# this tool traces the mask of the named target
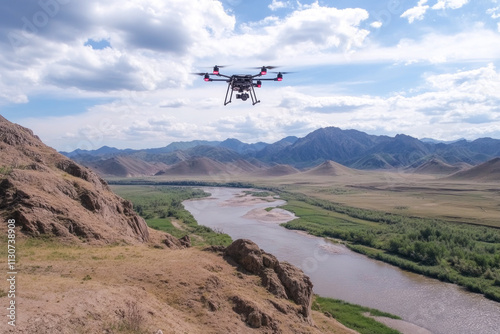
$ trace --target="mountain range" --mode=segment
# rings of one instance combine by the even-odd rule
[[[453,142],[442,142],[426,139],[422,140],[403,134],[399,134],[393,137],[381,135],[372,135],[356,130],[345,130],[335,127],[327,127],[316,130],[301,138],[290,136],[271,144],[261,142],[248,144],[233,138],[222,141],[205,141],[175,142],[160,148],[135,150],[129,149],[122,150],[105,146],[92,151],[80,150],[61,153],[80,163],[99,171],[102,175],[131,176],[165,174],[172,174],[175,170],[184,172],[192,166],[202,173],[212,169],[209,164],[219,172],[223,169],[222,165],[230,166],[230,173],[235,174],[242,172],[260,172],[257,170],[274,168],[277,174],[286,172],[283,167],[272,167],[278,165],[290,165],[289,171],[306,169],[318,166],[327,161],[335,162],[344,166],[362,170],[385,169],[409,169],[420,172],[428,171],[439,174],[453,173],[466,167],[475,166],[500,156],[500,140],[491,138],[481,138],[473,141],[461,140]]]

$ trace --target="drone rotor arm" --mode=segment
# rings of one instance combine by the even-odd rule
[[[227,82],[230,82],[229,78],[231,77],[226,77],[229,79],[214,79],[210,78],[210,81]]]

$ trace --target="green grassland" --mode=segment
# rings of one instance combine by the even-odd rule
[[[201,190],[187,187],[167,186],[138,186],[140,185],[131,186],[127,185],[123,186],[114,185],[111,189],[122,197],[129,200],[133,203],[135,211],[145,219],[149,227],[169,233],[178,238],[188,235],[193,236],[192,241],[195,245],[198,244],[221,245],[228,246],[233,240],[226,234],[215,231],[208,227],[199,225],[191,214],[183,207],[182,202],[187,199],[202,198],[210,195]],[[173,219],[177,222],[177,227],[172,223]]]
[[[365,307],[340,300],[315,296],[312,306],[312,310],[320,311],[333,317],[346,326],[357,331],[361,334],[397,334],[401,332],[390,328],[380,323],[373,319],[362,315],[365,313],[369,313],[373,316],[380,316],[395,319],[402,319],[396,316],[370,308]]]

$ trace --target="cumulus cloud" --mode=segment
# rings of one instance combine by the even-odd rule
[[[7,77],[15,71],[35,79],[34,85],[51,85],[62,88],[71,87],[91,91],[145,90],[183,85],[191,81],[187,75],[195,59],[192,50],[199,44],[233,30],[235,23],[234,16],[227,14],[220,2],[208,0],[197,0],[193,1],[171,0],[167,2],[134,0],[125,3],[116,0],[104,2],[93,0],[78,2],[62,0],[47,0],[41,1],[30,0],[0,5],[3,13],[0,25],[0,43],[2,50],[0,57],[0,67]],[[109,46],[103,49],[93,48],[88,40],[99,41],[106,40]],[[13,86],[17,85],[18,95],[26,94],[26,85],[21,85],[17,79]],[[7,62],[11,66],[3,66]]]
[[[308,57],[314,57],[314,63],[321,62],[321,57],[340,58],[345,60],[346,56],[363,47],[369,31],[360,27],[361,23],[370,17],[365,9],[355,8],[338,9],[332,7],[322,6],[317,3],[311,5],[303,6],[283,18],[275,17],[268,17],[259,22],[244,25],[242,29],[245,33],[244,38],[237,35],[230,37],[217,51],[227,56],[244,55],[248,60],[274,61],[279,60],[280,64],[289,65],[309,62]]]

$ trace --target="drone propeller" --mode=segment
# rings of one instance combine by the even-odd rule
[[[199,72],[197,73],[192,73],[190,74],[202,76],[204,77],[204,81],[211,81],[209,74],[205,72],[206,73]]]
[[[265,68],[271,70],[282,66],[263,66],[261,67],[251,67],[248,69],[260,69]]]
[[[267,70],[274,69],[279,67],[281,66],[263,66],[261,67],[251,67],[251,69],[260,69],[261,73],[259,74],[264,75],[268,74],[267,73]]]
[[[213,74],[218,75],[219,75],[219,70],[220,68],[224,68],[232,65],[215,65],[213,68]]]
[[[283,75],[286,74],[295,73],[293,72],[270,72],[272,73],[276,73],[277,75],[276,80],[278,81],[282,81],[283,79]]]

